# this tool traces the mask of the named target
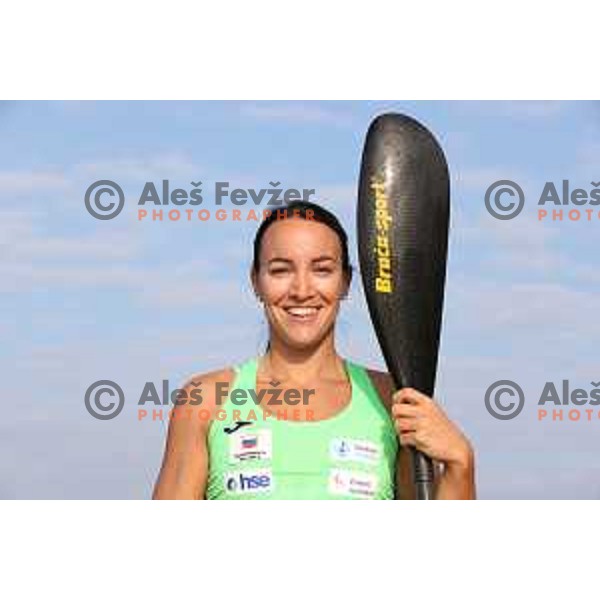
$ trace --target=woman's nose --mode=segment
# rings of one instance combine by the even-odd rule
[[[311,279],[309,274],[301,272],[297,272],[294,276],[290,290],[290,295],[300,298],[305,298],[310,296],[312,292],[312,288]]]

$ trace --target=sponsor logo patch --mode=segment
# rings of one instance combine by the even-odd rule
[[[339,469],[334,469],[330,471],[329,482],[329,492],[338,495],[347,495],[365,498],[373,498],[377,490],[377,486],[378,480],[375,474]]]
[[[342,461],[349,461],[360,462],[368,464],[375,464],[379,461],[381,454],[380,445],[369,441],[345,438],[336,438],[331,441],[330,448],[330,455],[333,460]]]
[[[239,431],[229,437],[230,459],[230,463],[237,463],[248,460],[270,460],[272,457],[272,432],[268,429],[253,431]]]
[[[273,479],[271,469],[258,469],[250,471],[229,472],[224,475],[224,485],[226,492],[234,494],[251,494],[271,491],[273,488]]]

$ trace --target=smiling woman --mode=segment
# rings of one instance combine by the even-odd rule
[[[171,419],[162,468],[152,496],[156,499],[296,499],[414,498],[408,453],[399,448],[399,437],[403,444],[423,445],[442,466],[437,482],[437,498],[473,498],[473,455],[469,442],[431,399],[409,388],[395,392],[389,374],[373,371],[339,356],[335,347],[335,324],[342,299],[346,297],[352,278],[346,233],[334,215],[316,204],[300,201],[273,212],[256,230],[251,277],[253,288],[264,309],[269,327],[269,342],[264,355],[212,373],[192,376],[191,382],[200,378],[208,391],[200,407],[177,407],[173,410],[208,410],[213,419]],[[306,411],[291,412],[283,418],[264,418],[269,405],[256,407],[257,419],[239,421],[239,405],[227,400],[221,404],[212,392],[217,383],[257,391],[275,387],[285,390],[311,390]]]

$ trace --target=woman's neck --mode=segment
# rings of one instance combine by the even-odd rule
[[[335,349],[333,336],[313,348],[301,349],[295,349],[282,344],[277,339],[272,339],[265,357],[265,361],[273,375],[290,378],[295,381],[314,381],[324,378],[335,378],[340,376],[340,372],[343,373],[343,364]]]

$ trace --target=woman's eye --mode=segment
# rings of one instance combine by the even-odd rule
[[[332,273],[333,271],[333,269],[329,267],[317,267],[315,270],[317,274],[324,275],[328,275]]]
[[[274,268],[276,269],[271,269],[270,272],[271,275],[280,275],[285,274],[289,272],[289,269],[285,268]]]

